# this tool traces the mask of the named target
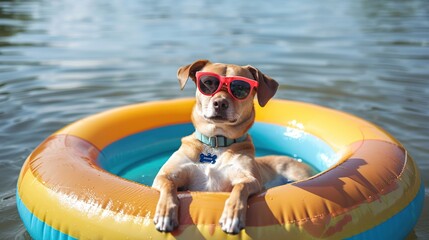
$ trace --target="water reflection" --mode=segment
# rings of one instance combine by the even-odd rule
[[[1,1],[0,16],[1,21],[0,28],[0,37],[7,37],[12,36],[20,32],[24,31],[24,27],[19,23],[23,22],[27,22],[31,20],[31,13],[27,12],[20,11],[15,8],[14,1]],[[1,47],[5,45],[0,45]]]

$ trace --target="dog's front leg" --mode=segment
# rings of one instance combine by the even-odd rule
[[[163,175],[159,175],[156,179],[154,186],[160,191],[160,198],[159,198],[155,213],[154,220],[153,220],[157,230],[164,232],[170,232],[178,226],[178,215],[179,203],[177,195],[177,188],[173,182],[167,176]]]
[[[221,217],[219,222],[223,231],[230,234],[238,234],[240,230],[245,227],[245,223],[247,208],[247,201],[249,196],[257,192],[259,192],[261,187],[258,181],[256,179],[251,181],[234,185],[230,197],[226,200],[224,209]]]
[[[160,192],[160,195],[153,220],[157,230],[164,232],[172,232],[179,224],[179,202],[177,194],[177,188],[185,186],[188,178],[188,158],[180,151],[176,151],[164,165],[155,178],[152,186]]]

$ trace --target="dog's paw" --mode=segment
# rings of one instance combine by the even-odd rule
[[[243,203],[239,201],[232,203],[229,198],[225,203],[225,207],[224,209],[221,217],[219,223],[223,231],[229,234],[238,234],[245,226],[245,222],[246,210]]]
[[[156,210],[155,215],[153,220],[155,225],[156,229],[161,232],[170,232],[174,230],[179,225],[178,218],[178,201],[170,201],[162,202],[164,201],[159,201]]]
[[[155,216],[154,221],[155,226],[158,231],[163,232],[170,232],[174,230],[178,225],[178,223],[177,219],[171,219],[170,217],[166,216]]]
[[[232,234],[237,234],[245,227],[243,221],[239,220],[239,218],[225,218],[220,220],[220,224],[222,229],[225,233]]]

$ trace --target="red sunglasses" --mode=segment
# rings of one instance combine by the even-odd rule
[[[208,96],[212,96],[221,90],[222,86],[225,84],[227,87],[229,94],[238,100],[244,100],[249,96],[253,89],[258,87],[258,81],[244,77],[238,76],[222,76],[215,73],[209,72],[197,72],[196,77],[197,87],[201,93]]]

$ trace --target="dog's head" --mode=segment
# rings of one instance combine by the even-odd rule
[[[231,138],[237,138],[243,135],[252,126],[254,119],[253,97],[257,95],[259,105],[263,107],[274,95],[277,90],[278,86],[277,82],[254,67],[249,65],[245,66],[240,66],[231,64],[213,63],[207,60],[198,60],[193,63],[179,68],[177,74],[177,76],[182,90],[190,77],[198,86],[197,72],[206,73],[211,73],[215,76],[226,77],[231,77],[235,76],[242,77],[256,81],[259,86],[250,90],[247,97],[240,99],[242,97],[232,96],[234,89],[223,84],[214,94],[204,94],[198,88],[196,92],[196,105],[193,112],[192,117],[193,122],[198,131],[208,136],[222,135]],[[239,85],[235,90],[239,94],[243,94]],[[206,84],[205,88],[211,87]]]

